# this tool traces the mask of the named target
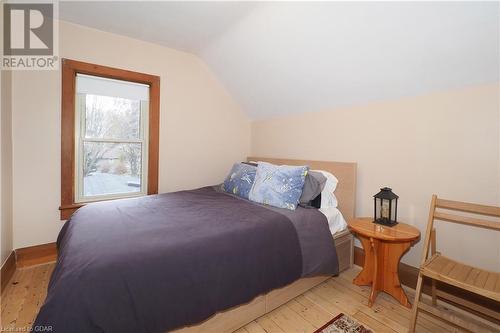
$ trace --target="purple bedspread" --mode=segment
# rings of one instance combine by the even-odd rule
[[[90,204],[78,210],[64,226],[58,238],[59,254],[58,262],[50,281],[47,298],[34,324],[52,326],[53,332],[121,332],[163,332],[201,321],[218,312],[249,301],[258,295],[286,285],[301,277],[303,273],[303,252],[295,226],[285,214],[215,191],[211,186],[195,190]],[[335,263],[331,263],[328,274],[335,274],[336,258]]]

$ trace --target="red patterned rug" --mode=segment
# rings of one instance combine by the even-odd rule
[[[341,313],[313,333],[373,333],[372,331],[366,328],[355,320],[346,315]]]

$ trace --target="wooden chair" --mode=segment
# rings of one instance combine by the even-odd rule
[[[500,220],[496,219],[500,216],[500,207],[489,206],[439,199],[434,194],[431,203],[429,216],[416,290],[410,322],[409,333],[415,332],[416,323],[418,311],[421,310],[452,324],[473,332],[499,332],[499,326],[482,318],[478,320],[440,309],[437,305],[436,298],[439,297],[472,309],[496,320],[500,320],[500,313],[490,309],[462,299],[436,289],[436,280],[459,288],[464,289],[500,303],[500,274],[470,266],[449,258],[436,251],[436,235],[434,224],[436,220],[456,223],[500,231]],[[431,287],[432,303],[421,301],[421,295],[424,277],[430,278],[432,283]],[[479,215],[494,217],[489,219],[484,219]],[[432,256],[427,255],[430,247]],[[498,242],[493,245],[498,246]]]

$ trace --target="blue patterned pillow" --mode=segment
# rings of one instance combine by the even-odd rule
[[[229,174],[226,178],[222,186],[222,188],[225,192],[237,195],[246,199],[250,198],[249,197],[249,193],[253,185],[256,173],[257,167],[255,166],[242,163],[235,163],[232,168]]]
[[[285,165],[279,166],[264,162],[259,162],[255,179],[254,185],[251,190],[249,197],[250,200],[260,203],[286,209],[295,210],[301,196],[305,180],[308,170],[308,166],[289,166]]]

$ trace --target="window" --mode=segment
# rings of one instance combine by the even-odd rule
[[[136,196],[157,193],[158,159],[159,77],[64,59],[63,63],[62,136],[61,184],[62,188],[61,203],[61,219],[66,219],[78,208],[88,202]]]
[[[147,193],[147,151],[148,115],[149,86],[125,81],[119,81],[81,74],[76,75],[76,148],[76,170],[75,203],[137,195],[143,195]]]

